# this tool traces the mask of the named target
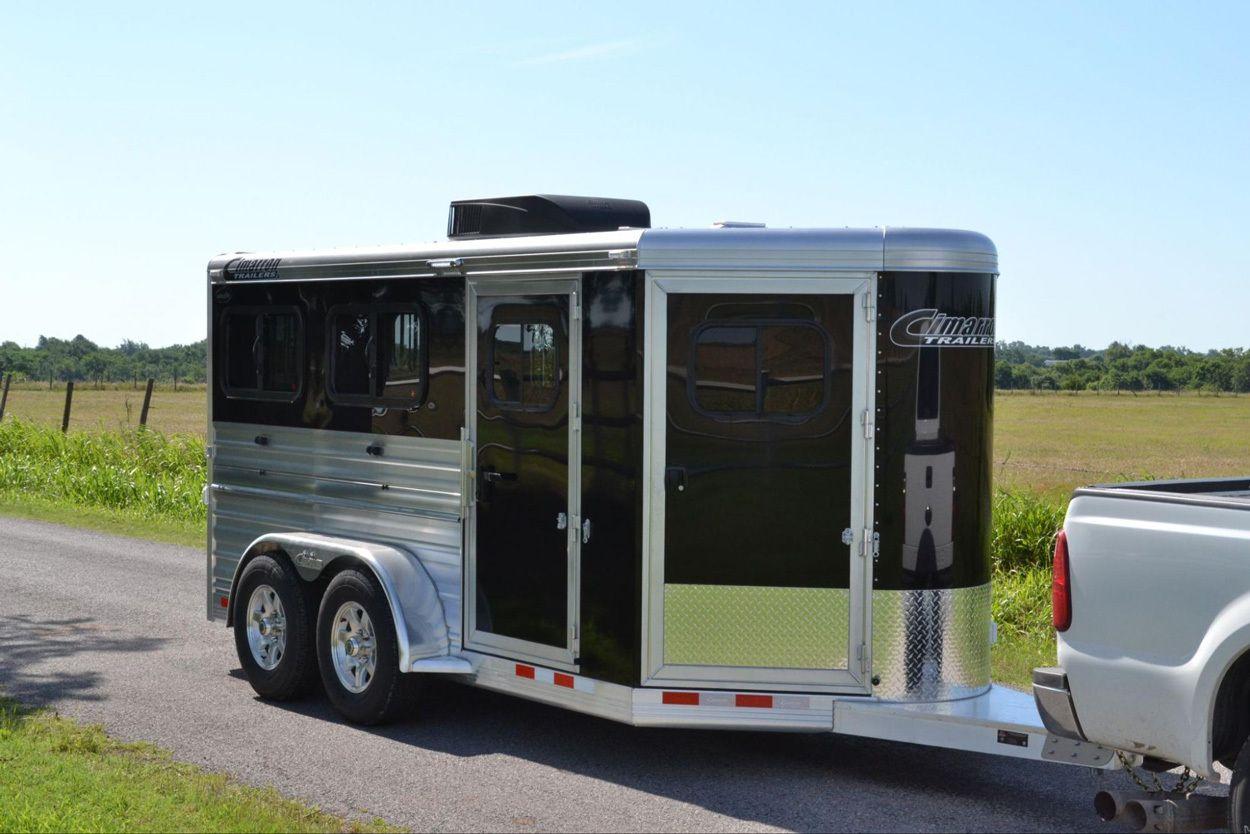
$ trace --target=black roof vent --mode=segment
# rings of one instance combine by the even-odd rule
[[[644,203],[634,200],[554,195],[527,195],[513,197],[455,201],[451,202],[448,223],[448,237],[454,239],[556,234],[605,231],[614,231],[622,227],[650,228],[650,211]]]

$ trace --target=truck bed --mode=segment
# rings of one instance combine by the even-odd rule
[[[1074,495],[1103,494],[1114,494],[1120,497],[1157,501],[1171,501],[1183,503],[1198,503],[1213,506],[1250,507],[1250,478],[1236,477],[1235,478],[1158,480],[1095,485],[1077,489]]]

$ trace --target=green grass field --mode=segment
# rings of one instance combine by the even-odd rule
[[[80,382],[75,385],[72,402],[70,428],[75,431],[104,432],[119,431],[138,426],[144,397],[143,387],[135,388],[129,385],[113,386],[97,389],[92,383]],[[203,437],[206,429],[206,387],[180,385],[177,392],[167,385],[155,387],[149,414],[148,426],[165,434],[192,434]],[[46,384],[24,383],[10,389],[5,411],[5,419],[13,417],[60,428],[65,401],[65,385],[58,382],[51,391]]]
[[[0,696],[0,831],[42,832],[179,831],[260,832],[395,831],[379,821],[353,822],[283,798],[275,790],[246,787],[226,777],[173,761],[167,753],[147,744],[126,744],[111,739],[97,726],[83,726],[43,711],[29,711]]]
[[[1066,499],[1072,488],[1093,483],[1142,479],[1250,475],[1250,396],[1124,394],[997,392],[995,404],[995,433],[994,438],[995,482],[1000,488],[1021,489],[1058,499]]]

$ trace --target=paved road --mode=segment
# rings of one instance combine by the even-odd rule
[[[1096,777],[1081,769],[842,737],[638,729],[449,683],[431,687],[413,720],[378,731],[340,724],[321,697],[291,707],[259,703],[242,676],[228,631],[203,617],[204,558],[201,551],[0,517],[0,687],[20,699],[103,725],[121,739],[154,741],[181,758],[346,813],[370,813],[417,830],[590,830],[1053,831],[1108,830],[1089,811]]]

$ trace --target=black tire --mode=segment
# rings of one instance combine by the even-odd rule
[[[240,664],[254,691],[263,699],[279,701],[293,700],[308,694],[317,683],[314,637],[314,613],[304,587],[292,568],[281,560],[262,554],[247,564],[241,576],[235,593],[233,613],[235,643]],[[254,654],[248,635],[249,606],[253,594],[261,585],[273,589],[281,605],[285,620],[285,646],[272,669],[266,669]]]
[[[328,585],[322,599],[317,622],[317,659],[324,690],[335,709],[350,722],[363,725],[376,725],[392,721],[409,707],[419,685],[415,674],[400,672],[396,629],[385,594],[372,575],[356,569],[347,569],[335,576]],[[334,659],[335,635],[340,630],[339,613],[349,603],[362,609],[370,621],[375,665],[372,675],[365,681],[363,691],[351,691],[340,678]]]
[[[1245,832],[1250,830],[1250,738],[1242,746],[1233,766],[1230,785],[1228,811],[1228,827],[1231,832]]]

